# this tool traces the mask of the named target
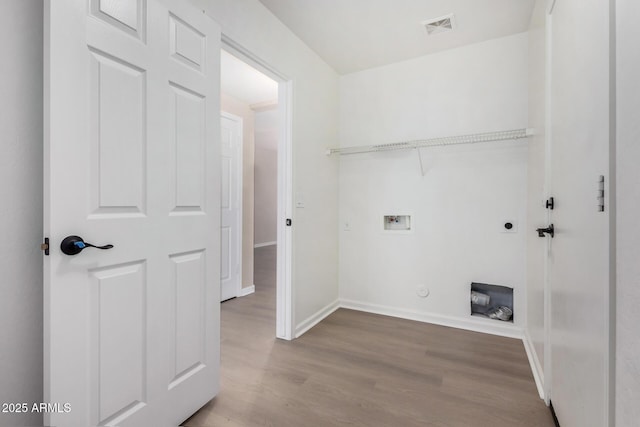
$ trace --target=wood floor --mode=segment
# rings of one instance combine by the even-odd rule
[[[343,309],[337,311],[297,340],[290,342],[275,339],[275,246],[255,249],[255,294],[223,303],[221,313],[221,393],[182,425],[191,427],[244,426],[302,427],[345,426],[382,426],[405,427],[415,426],[482,427],[504,426],[515,427],[554,427],[548,408],[538,396],[523,346],[522,341]]]

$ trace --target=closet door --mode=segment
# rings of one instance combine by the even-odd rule
[[[556,0],[549,16],[551,29],[550,50],[550,145],[550,195],[556,199],[550,222],[555,226],[555,236],[550,241],[549,260],[551,373],[550,398],[562,427],[609,426],[609,360],[610,294],[610,264],[609,227],[610,221],[609,186],[610,114],[610,46],[609,1]]]
[[[241,285],[242,235],[242,118],[222,111],[221,116],[221,126],[222,130],[221,139],[222,152],[221,187],[221,289],[220,302],[239,296]]]

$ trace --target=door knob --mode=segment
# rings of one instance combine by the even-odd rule
[[[546,228],[539,228],[535,230],[538,232],[538,237],[545,237],[545,234],[543,233],[548,233],[551,237],[552,239],[554,236],[554,226],[555,225],[551,224]]]
[[[87,247],[91,247],[104,250],[113,248],[114,246],[110,244],[102,246],[97,246],[90,243],[84,241],[82,237],[76,236],[68,236],[63,239],[60,245],[60,248],[63,253],[67,255],[75,255],[79,253]]]

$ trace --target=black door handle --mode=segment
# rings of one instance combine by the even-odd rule
[[[554,226],[555,225],[551,224],[546,228],[539,228],[535,230],[538,232],[538,237],[545,237],[545,234],[543,233],[548,233],[551,237],[552,239],[554,236]]]
[[[90,243],[84,241],[82,237],[76,236],[68,236],[60,243],[60,248],[63,253],[67,255],[75,255],[79,253],[87,247],[91,247],[104,250],[113,248],[114,246],[110,244],[101,246],[97,246]]]

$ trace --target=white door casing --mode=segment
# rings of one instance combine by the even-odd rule
[[[291,340],[295,338],[295,320],[293,281],[293,245],[292,224],[288,226],[285,220],[293,216],[293,165],[292,140],[293,131],[292,126],[293,82],[279,77],[278,94],[278,119],[279,125],[278,152],[277,215],[277,249],[276,272],[277,279],[276,300],[276,336],[282,339]]]
[[[242,129],[242,118],[233,115],[222,111],[220,119],[221,123],[221,139],[222,155],[221,178],[221,288],[220,302],[240,295],[242,263],[242,142],[243,138]]]
[[[609,425],[609,328],[610,324],[609,243],[609,207],[608,203],[610,120],[610,75],[609,2],[584,2],[580,0],[556,0],[550,15],[550,170],[549,190],[555,201],[555,207],[550,213],[550,222],[554,224],[556,234],[549,244],[550,333],[550,372],[545,372],[545,378],[550,374],[550,397],[561,426],[600,427]],[[598,179],[601,174],[605,180],[605,212],[598,211]]]
[[[175,426],[216,395],[219,387],[219,219],[220,212],[219,175],[219,25],[181,0],[50,0],[45,2],[45,172],[44,229],[51,242],[50,255],[44,258],[44,400],[69,406],[71,411],[45,414],[45,425],[80,427],[100,425],[137,426]],[[77,234],[93,244],[114,244],[114,249],[104,251],[88,248],[74,256],[65,255],[58,249],[62,238]]]
[[[290,340],[295,339],[295,320],[293,278],[293,226],[286,226],[286,219],[292,218],[293,212],[293,124],[293,81],[288,77],[266,62],[223,33],[222,42],[226,51],[232,54],[266,75],[278,82],[278,119],[279,125],[278,144],[277,237],[277,257],[276,274],[277,278],[276,295],[276,336],[281,339]]]

